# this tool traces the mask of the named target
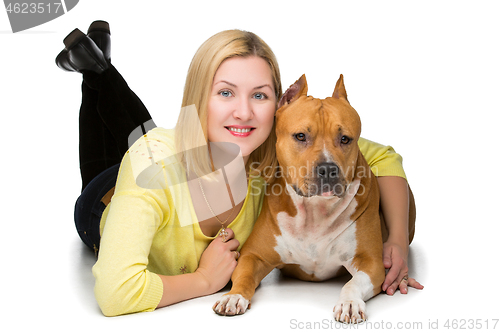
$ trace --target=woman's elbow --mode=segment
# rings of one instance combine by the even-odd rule
[[[111,288],[107,286],[100,285],[99,281],[96,281],[94,292],[96,300],[104,316],[110,317],[122,315],[127,313],[125,305],[119,294],[116,290],[116,288]]]
[[[128,279],[124,282],[120,282],[113,279],[103,279],[97,278],[94,291],[97,302],[103,314],[109,317],[139,312],[146,312],[153,311],[159,302],[162,292],[161,279],[156,278],[161,281],[150,281],[147,276],[154,275],[144,272],[133,278]],[[155,284],[160,284],[159,288]]]

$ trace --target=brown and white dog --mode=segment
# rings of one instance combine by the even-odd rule
[[[212,306],[215,312],[222,315],[243,314],[250,306],[250,301],[260,281],[277,266],[283,273],[303,280],[314,281],[326,280],[345,273],[345,268],[353,277],[342,289],[339,300],[334,307],[334,319],[344,322],[358,322],[366,319],[365,301],[379,293],[385,276],[382,254],[383,247],[379,211],[379,190],[377,181],[357,145],[361,130],[360,117],[348,102],[342,74],[337,82],[333,96],[325,99],[317,99],[307,95],[307,83],[304,75],[285,92],[279,103],[276,115],[277,156],[282,174],[274,183],[268,185],[271,193],[265,197],[261,213],[250,236],[242,248],[238,264],[232,275],[233,288]]]

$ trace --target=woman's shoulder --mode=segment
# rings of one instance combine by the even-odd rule
[[[174,132],[175,134],[175,129],[169,129],[161,127],[156,127],[147,132],[147,135],[155,135],[159,137],[171,139],[173,140]]]
[[[128,178],[132,179],[140,188],[147,189],[166,189],[165,171],[168,174],[174,173],[176,177],[180,173],[175,166],[180,165],[177,160],[174,141],[174,136],[175,130],[162,128],[157,127],[149,131],[138,139],[135,142],[129,149],[122,163],[122,169],[128,173]]]
[[[147,162],[163,160],[171,156],[176,154],[174,139],[175,137],[175,129],[167,129],[158,127],[149,131],[137,139],[129,148],[128,152],[133,159]]]
[[[395,153],[393,147],[389,145],[385,145],[360,137],[358,141],[358,145],[361,151],[366,158],[366,155],[373,154],[378,155],[388,153]]]
[[[148,138],[154,140],[156,140],[164,144],[166,144],[173,147],[174,146],[175,130],[176,129],[168,129],[160,127],[157,127],[147,132],[144,138]]]

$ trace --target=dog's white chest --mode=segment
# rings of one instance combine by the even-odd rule
[[[303,198],[290,192],[298,213],[293,217],[285,212],[277,214],[277,221],[282,235],[276,236],[277,246],[273,249],[280,255],[282,263],[291,264],[298,264],[305,273],[310,274],[321,280],[334,277],[340,268],[351,261],[355,254],[357,244],[356,239],[356,224],[350,218],[357,206],[357,202],[353,195],[344,197],[343,199],[335,198],[326,199],[321,197]],[[356,187],[354,193],[358,192]]]

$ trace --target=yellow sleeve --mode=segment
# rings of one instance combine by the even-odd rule
[[[149,255],[154,238],[157,232],[168,218],[169,207],[164,195],[161,190],[148,190],[137,187],[131,165],[129,153],[123,159],[118,178],[115,193],[109,206],[102,234],[98,259],[92,270],[95,278],[94,294],[104,316],[114,316],[134,312],[153,311],[159,303],[163,294],[163,285],[159,276],[147,269],[149,261]]]
[[[379,177],[384,176],[398,176],[406,179],[406,175],[403,169],[402,162],[402,157],[394,151],[394,149],[390,146],[385,146],[363,138],[359,138],[358,143],[361,152],[365,158],[375,176]]]

